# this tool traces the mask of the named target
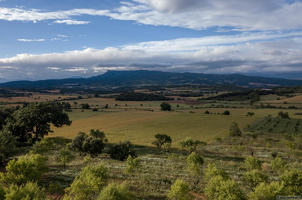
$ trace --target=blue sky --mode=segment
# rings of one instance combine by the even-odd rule
[[[0,82],[16,80],[32,80],[66,78],[75,76],[88,77],[98,75],[110,70],[134,70],[141,69],[180,72],[219,73],[233,73],[290,78],[302,78],[302,2],[298,0],[163,0],[130,0],[126,1],[110,0],[29,0],[0,0]]]

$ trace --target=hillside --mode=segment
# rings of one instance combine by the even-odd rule
[[[81,78],[59,79],[32,81],[14,81],[0,84],[0,87],[26,88],[29,87],[61,87],[59,88],[69,87],[128,87],[150,85],[185,85],[189,84],[210,85],[232,85],[253,87],[286,86],[298,86],[302,85],[302,80],[292,80],[276,78],[268,78],[235,74],[214,74],[192,73],[177,73],[154,71],[138,70],[136,71],[108,71],[104,74],[88,78]]]

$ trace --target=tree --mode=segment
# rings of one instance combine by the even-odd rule
[[[18,184],[18,185],[27,183],[28,182],[34,182],[39,181],[43,173],[47,171],[48,169],[47,165],[46,164],[46,159],[44,156],[37,154],[29,154],[31,155],[26,155],[18,157],[18,160],[11,160],[6,167],[6,171],[8,171],[4,174],[0,174],[0,180],[4,183],[8,185],[13,184]]]
[[[201,173],[201,166],[203,165],[204,161],[203,157],[199,155],[198,155],[194,152],[192,152],[187,158],[188,170],[190,172],[194,175],[200,175]]]
[[[37,183],[29,182],[24,185],[18,186],[14,184],[9,186],[6,190],[5,199],[6,200],[44,200],[48,199],[46,196],[46,194],[44,188],[40,188]]]
[[[260,172],[258,169],[253,169],[255,170],[249,171],[244,173],[244,179],[247,184],[252,188],[256,187],[258,185],[263,182],[265,183],[267,182],[269,177],[266,175]]]
[[[63,107],[61,103],[55,102],[36,102],[34,103],[30,103],[29,105],[14,112],[11,117],[7,119],[7,123],[4,129],[9,131],[21,142],[27,141],[28,138],[32,138],[33,134],[35,136],[35,140],[38,140],[38,138],[42,138],[50,132],[53,132],[50,128],[51,124],[57,127],[61,127],[65,125],[72,125],[67,114],[63,112]]]
[[[57,156],[57,160],[61,163],[63,163],[63,166],[65,170],[65,168],[67,163],[68,163],[74,160],[75,158],[75,157],[71,151],[67,148],[63,148],[63,150],[62,148]]]
[[[208,199],[223,200],[242,200],[246,199],[244,195],[236,182],[232,180],[226,180],[222,177],[220,176],[216,176],[209,180],[209,181],[205,188],[205,193],[208,198]]]
[[[249,170],[258,169],[260,170],[261,168],[261,161],[252,156],[250,156],[246,158],[244,162],[244,164],[245,168]]]
[[[118,185],[114,183],[110,183],[112,184],[107,185],[101,192],[98,198],[98,200],[134,200],[134,198],[132,194],[129,191],[125,183]]]
[[[124,141],[126,142],[121,142],[110,147],[109,152],[110,156],[112,159],[121,160],[125,160],[129,155],[133,157],[134,155],[135,157],[135,151],[133,145],[128,141]]]
[[[106,167],[102,164],[98,164],[93,166],[89,165],[83,168],[82,170],[76,177],[70,186],[64,191],[66,191],[65,195],[63,199],[66,200],[92,200],[97,199],[98,196],[105,185],[105,183],[107,179],[107,171]]]
[[[163,102],[163,104],[162,102],[160,106],[162,111],[171,111],[171,105],[169,103]]]
[[[84,153],[88,153],[93,157],[98,155],[101,154],[105,146],[105,145],[101,139],[96,138],[89,136],[84,141],[82,147]]]
[[[300,169],[293,169],[289,170],[286,170],[280,177],[284,184],[285,193],[288,195],[301,195],[302,193],[302,170]]]
[[[31,153],[36,154],[44,154],[48,153],[51,148],[54,147],[54,143],[53,139],[47,138],[43,138],[40,142],[36,142],[33,146],[31,152]]]
[[[190,152],[191,152],[195,151],[198,145],[206,145],[206,142],[205,142],[198,140],[193,140],[193,139],[189,137],[179,142],[179,147],[181,150],[185,149],[189,151]]]
[[[136,157],[138,158],[133,158],[130,154],[127,159],[126,164],[125,172],[129,174],[133,174],[134,172],[140,168],[141,168],[141,162],[140,158]]]
[[[83,144],[85,140],[88,136],[89,135],[87,135],[83,132],[79,132],[77,136],[72,140],[71,145],[70,145],[73,150],[79,152],[80,154],[84,152],[83,145]]]
[[[156,134],[154,137],[157,139],[153,142],[151,143],[157,146],[159,148],[161,148],[164,144],[168,143],[172,143],[172,141],[171,137],[165,134]]]
[[[286,161],[279,156],[276,156],[271,162],[271,169],[275,172],[279,173],[279,174],[283,172],[285,172],[283,171],[287,168],[287,164]]]
[[[0,164],[14,151],[16,142],[15,138],[10,132],[6,131],[0,131]]]
[[[231,136],[241,136],[242,134],[240,129],[239,128],[237,123],[235,122],[234,121],[230,127],[229,132]]]
[[[229,175],[223,170],[222,169],[218,169],[215,164],[208,164],[207,168],[205,170],[205,177],[207,181],[211,180],[214,177],[219,176],[223,178],[224,180],[228,180],[229,179]]]
[[[263,182],[253,189],[255,190],[249,194],[248,197],[251,200],[272,200],[276,199],[276,196],[282,194],[283,186],[283,184],[278,182],[272,182],[269,184]]]
[[[177,179],[173,185],[172,185],[170,190],[167,196],[169,200],[191,200],[195,197],[191,194],[189,185],[185,181],[178,179]]]
[[[90,105],[87,103],[83,103],[82,105],[81,103],[81,108],[84,109],[90,109]]]
[[[105,135],[103,131],[100,131],[98,128],[97,130],[91,129],[90,132],[90,136],[100,139],[104,142],[108,142],[108,140]]]
[[[226,110],[223,112],[223,115],[230,115],[230,111]]]

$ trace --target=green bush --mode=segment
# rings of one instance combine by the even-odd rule
[[[6,189],[5,200],[47,200],[46,195],[43,188],[41,189],[38,185],[37,183],[36,183],[29,182],[24,185],[19,186],[14,184],[9,187]]]
[[[260,172],[258,169],[253,169],[255,170],[249,171],[244,173],[244,177],[245,183],[246,183],[252,188],[256,187],[258,185],[263,182],[267,182],[269,177],[266,175]]]
[[[206,180],[210,181],[213,177],[220,176],[225,180],[229,179],[229,176],[224,170],[220,169],[217,168],[216,165],[212,164],[208,164],[206,169],[205,170],[205,174],[204,172]]]
[[[250,156],[246,158],[244,162],[244,165],[247,170],[260,169],[261,169],[261,161],[252,156]]]
[[[108,185],[101,191],[101,192],[98,198],[98,200],[134,200],[134,198],[132,194],[129,191],[126,185],[126,184],[117,185],[117,184],[112,183]]]
[[[277,195],[281,195],[282,193],[283,188],[283,184],[282,184],[278,182],[272,182],[269,184],[262,182],[256,188],[255,186],[253,193],[252,191],[249,195],[248,194],[249,200],[275,200]]]
[[[194,198],[190,191],[190,187],[189,186],[185,181],[177,179],[173,185],[172,185],[170,190],[167,196],[169,200],[192,200]]]
[[[300,169],[293,169],[291,170],[286,170],[280,177],[281,179],[284,183],[285,191],[286,195],[301,195],[302,193],[302,170]]]
[[[19,159],[10,161],[6,167],[6,169],[7,173],[4,174],[0,174],[0,180],[5,183],[8,184],[24,184],[30,181],[33,182],[39,181],[43,173],[47,171],[48,169],[47,165],[46,164],[47,159],[43,156],[38,154],[29,154],[31,155],[26,155],[18,157],[18,158]]]
[[[113,159],[120,160],[125,160],[129,155],[133,157],[134,156],[135,158],[135,153],[134,146],[128,141],[124,141],[126,142],[121,142],[110,147],[109,152],[110,157]]]
[[[63,148],[63,150],[62,148],[57,156],[57,159],[59,162],[63,164],[65,170],[65,168],[67,163],[68,163],[74,160],[75,158],[76,157],[72,154],[74,153],[72,152],[67,148]]]
[[[125,172],[131,174],[140,169],[141,167],[141,162],[140,158],[133,158],[130,154],[127,159],[126,164]]]
[[[9,132],[7,131],[0,131],[0,164],[9,156],[10,156],[13,151],[15,150],[16,140],[14,136]]]
[[[81,172],[76,177],[70,186],[66,189],[66,193],[63,199],[66,200],[93,200],[97,198],[105,184],[107,177],[107,171],[106,167],[102,164],[100,164],[93,166],[89,165],[83,168]]]
[[[236,182],[232,180],[226,180],[221,176],[216,176],[209,180],[209,181],[205,188],[205,193],[208,198],[208,199],[222,200],[242,200],[246,199],[244,195]]]
[[[204,161],[203,157],[199,155],[198,155],[194,152],[193,152],[187,157],[187,161],[186,159],[188,166],[188,171],[194,175],[200,175],[201,173],[201,166],[203,165]]]
[[[279,156],[275,157],[271,162],[271,169],[276,172],[279,173],[285,172],[283,171],[287,168],[287,164],[285,160],[284,160]]]
[[[231,125],[229,130],[230,136],[234,136],[232,137],[237,136],[241,136],[242,134],[241,130],[239,128],[237,123],[235,122],[233,122],[232,125]]]

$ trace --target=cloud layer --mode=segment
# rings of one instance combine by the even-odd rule
[[[20,79],[44,79],[52,77],[62,78],[78,75],[86,77],[102,73],[108,70],[122,70],[145,69],[169,71],[184,71],[208,73],[238,73],[261,74],[277,73],[281,74],[292,73],[302,73],[302,37],[302,32],[289,32],[281,34],[280,32],[264,32],[260,33],[244,33],[233,36],[224,36],[222,37],[214,36],[199,38],[185,38],[173,40],[147,42],[129,45],[118,48],[111,47],[103,49],[88,48],[81,50],[69,51],[62,53],[38,54],[20,54],[14,57],[0,59],[0,76],[5,73],[7,80],[17,77]]]

